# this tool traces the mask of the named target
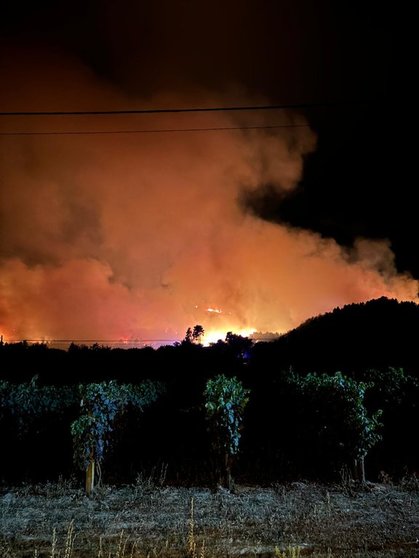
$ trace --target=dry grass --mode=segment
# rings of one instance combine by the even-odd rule
[[[239,486],[236,494],[200,488],[193,489],[166,487],[157,489],[139,481],[136,485],[117,488],[103,486],[92,499],[86,498],[82,491],[66,483],[5,489],[0,496],[0,558],[225,558],[229,557],[260,558],[302,558],[307,555],[326,558],[355,558],[410,557],[419,556],[419,492],[411,486],[369,485],[366,489],[346,491],[340,487],[298,483],[267,488]]]

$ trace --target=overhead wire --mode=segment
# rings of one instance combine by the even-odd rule
[[[0,136],[33,136],[40,135],[44,136],[61,135],[109,135],[161,133],[180,133],[203,132],[214,132],[225,131],[248,130],[269,129],[292,128],[307,128],[310,124],[278,124],[274,125],[237,126],[204,127],[188,128],[168,128],[146,129],[108,130],[75,130],[53,131],[0,131]]]
[[[15,116],[25,116],[29,117],[44,116],[92,116],[148,114],[190,113],[213,112],[263,111],[276,110],[292,110],[314,108],[364,105],[368,105],[368,102],[323,102],[259,105],[240,105],[226,106],[204,107],[186,107],[131,109],[86,110],[68,111],[0,111],[0,117]]]
[[[303,103],[260,105],[245,105],[202,107],[161,108],[93,110],[79,111],[0,111],[0,117],[61,117],[145,115],[187,113],[240,112],[265,111],[297,110],[319,108],[327,108],[351,105],[368,105],[368,103],[344,102],[321,102],[317,103]],[[109,135],[140,134],[211,132],[220,132],[229,131],[298,128],[307,128],[311,126],[307,123],[276,123],[272,124],[217,126],[205,126],[165,128],[140,128],[107,130],[93,129],[61,130],[8,130],[0,131],[0,136],[54,136]]]

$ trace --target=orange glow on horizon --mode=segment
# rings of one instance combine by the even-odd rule
[[[227,329],[219,330],[211,330],[205,331],[202,341],[203,345],[207,346],[220,340],[224,341],[228,332],[231,332],[237,335],[240,335],[244,337],[248,337],[252,334],[256,332],[256,329],[252,328],[236,329],[232,327]]]

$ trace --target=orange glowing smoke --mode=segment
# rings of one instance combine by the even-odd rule
[[[1,261],[0,280],[0,330],[16,338],[117,339],[122,338],[182,338],[188,326],[201,323],[206,331],[206,340],[227,331],[283,331],[316,314],[344,304],[384,295],[409,300],[416,297],[417,282],[395,271],[392,253],[386,241],[358,240],[349,257],[334,241],[323,239],[312,233],[268,223],[242,211],[237,201],[242,188],[253,189],[268,181],[284,192],[295,188],[303,170],[303,155],[315,147],[315,138],[307,127],[275,131],[239,131],[126,135],[1,137],[0,158]],[[14,53],[14,66],[2,70],[0,100],[5,110],[78,109],[121,107],[134,104],[67,59],[51,59],[33,52],[30,73],[20,69],[18,54]],[[104,119],[2,121],[3,129],[43,129],[120,128],[227,126],[237,124],[226,113],[209,116],[168,116],[146,120]],[[199,104],[222,104],[222,99],[212,99],[203,93],[193,98],[155,97],[150,104],[156,106]]]

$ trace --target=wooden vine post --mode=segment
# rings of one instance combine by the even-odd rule
[[[85,488],[87,496],[91,496],[94,490],[95,478],[95,461],[92,456],[91,456],[90,460],[87,466],[86,473],[86,479]]]

